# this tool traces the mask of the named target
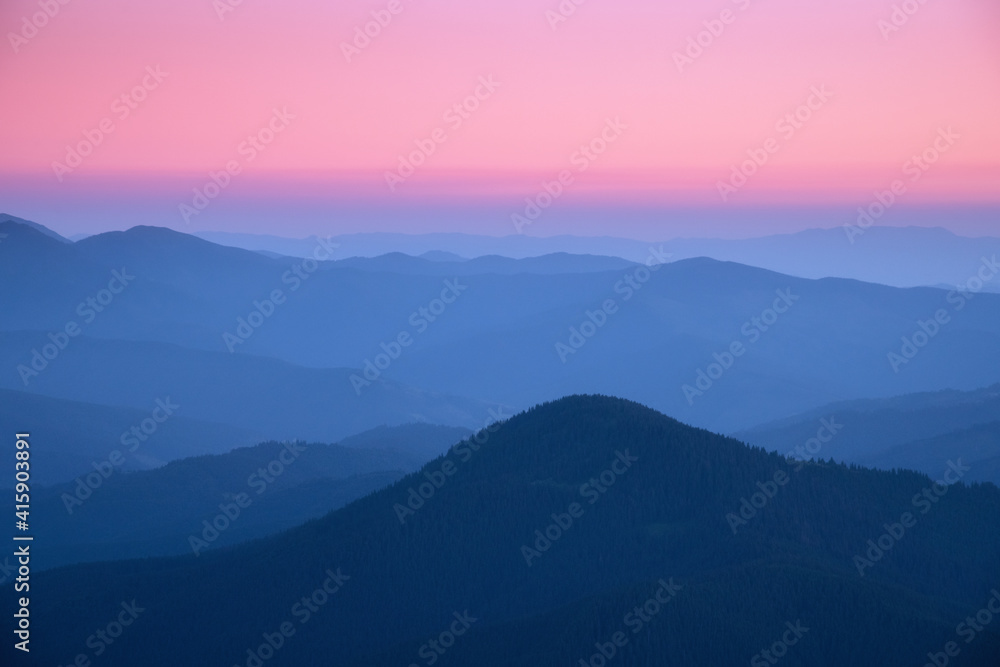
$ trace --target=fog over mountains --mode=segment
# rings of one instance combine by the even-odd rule
[[[184,233],[145,225],[70,241],[34,223],[4,215],[0,230],[0,431],[31,432],[32,500],[39,546],[33,592],[38,664],[73,664],[79,654],[107,665],[227,664],[243,666],[329,664],[553,665],[772,664],[761,652],[794,635],[796,651],[783,664],[919,664],[959,635],[964,664],[987,665],[1000,651],[1000,629],[983,622],[969,643],[959,623],[987,605],[1000,582],[1000,384],[999,240],[963,238],[935,229],[869,227],[850,244],[841,228],[739,241],[680,240],[653,244],[614,238],[373,234],[307,239]],[[117,618],[124,605],[138,618],[119,641],[92,640],[101,618]],[[0,557],[0,580],[15,570]],[[12,511],[14,490],[0,482]]]
[[[61,398],[137,407],[168,394],[192,406],[189,416],[253,428],[270,438],[334,439],[380,424],[373,415],[389,403],[398,414],[389,424],[423,420],[469,427],[482,426],[489,405],[520,409],[579,390],[626,397],[719,432],[730,432],[841,400],[947,389],[969,390],[992,384],[1000,357],[1000,297],[966,283],[962,290],[902,289],[844,279],[807,280],[738,264],[702,258],[675,261],[657,250],[642,263],[605,269],[600,258],[535,257],[528,271],[441,272],[452,264],[397,256],[380,257],[378,266],[307,259],[271,258],[162,229],[140,227],[64,245],[20,224],[4,223],[3,270],[26,286],[0,296],[0,304],[10,316],[0,336],[1,387],[27,390]],[[70,347],[36,376],[29,367],[33,354],[75,318],[82,328]],[[128,286],[101,312],[85,304],[125,269]],[[281,410],[243,409],[257,401],[280,401],[294,402]],[[993,281],[991,257],[969,268]],[[325,405],[351,405],[347,414],[321,409]]]

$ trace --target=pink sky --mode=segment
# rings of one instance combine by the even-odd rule
[[[960,138],[908,189],[906,203],[997,203],[1000,157],[1000,7],[995,0],[929,0],[885,39],[877,23],[890,18],[895,0],[725,0],[689,2],[587,0],[553,30],[545,12],[558,9],[560,0],[511,0],[497,4],[450,0],[399,0],[402,11],[348,64],[340,46],[390,1],[245,0],[220,20],[212,1],[71,0],[15,52],[10,35],[22,31],[22,19],[40,11],[37,1],[5,0],[0,7],[5,43],[0,49],[0,79],[5,101],[0,136],[1,197],[31,209],[30,201],[79,197],[82,185],[96,183],[89,198],[111,197],[125,173],[131,194],[144,189],[179,203],[229,160],[240,162],[241,178],[278,197],[306,193],[334,199],[341,194],[397,201],[414,197],[514,198],[536,195],[540,181],[572,168],[576,177],[566,196],[578,205],[589,200],[722,206],[717,183],[771,137],[779,149],[726,203],[736,206],[767,203],[862,204],[902,175],[905,161],[932,145],[940,128],[951,128]],[[384,174],[438,127],[447,136],[421,168],[390,194]],[[52,164],[107,117],[115,127],[78,167],[58,181]],[[620,119],[627,129],[579,174],[571,159],[580,146],[598,136],[608,119]],[[732,20],[699,57],[679,71],[673,56],[725,10]],[[275,107],[295,116],[251,162],[238,148],[248,135],[266,127]],[[833,93],[791,137],[782,136],[775,123],[807,100],[815,86]],[[490,76],[500,84],[460,126],[450,126],[442,115]],[[156,67],[168,75],[124,119],[112,103]],[[210,208],[196,222],[212,228]]]

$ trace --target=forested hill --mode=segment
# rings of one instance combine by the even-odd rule
[[[1000,492],[991,485],[937,487],[925,476],[909,472],[880,472],[826,463],[801,464],[683,424],[633,402],[605,397],[575,396],[538,406],[461,443],[414,475],[331,514],[275,537],[194,557],[83,566],[50,571],[32,582],[32,657],[69,665],[79,653],[95,656],[87,638],[116,618],[123,601],[145,609],[127,631],[101,652],[100,665],[255,665],[258,655],[270,655],[264,665],[427,665],[560,665],[576,665],[600,650],[615,652],[608,665],[746,665],[776,641],[794,637],[781,665],[921,665],[954,640],[964,665],[992,665],[1000,650],[1000,617],[965,641],[956,626],[985,606],[1000,583]],[[442,652],[438,638],[448,629],[463,630]],[[871,550],[869,540],[890,545],[883,555]],[[595,648],[594,636],[624,641]],[[311,597],[316,611],[304,612],[303,596]],[[277,641],[283,622],[293,633]],[[260,648],[267,635],[279,649]],[[315,595],[325,584],[332,594]]]

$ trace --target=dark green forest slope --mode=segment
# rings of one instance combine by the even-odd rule
[[[80,566],[51,571],[32,581],[33,657],[56,664],[70,664],[81,653],[106,665],[257,665],[335,665],[557,665],[602,664],[598,651],[613,652],[608,665],[764,665],[761,650],[782,652],[781,665],[921,665],[952,641],[961,652],[952,664],[995,665],[1000,651],[1000,616],[967,639],[959,624],[986,606],[1000,582],[1000,492],[991,485],[935,487],[920,473],[882,472],[825,463],[798,463],[676,421],[635,403],[606,397],[577,396],[538,406],[460,444],[424,469],[320,519],[269,539],[189,557]],[[88,640],[132,600],[144,611],[111,645]],[[887,545],[881,556],[868,542]]]

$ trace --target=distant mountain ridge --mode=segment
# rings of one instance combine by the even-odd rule
[[[7,223],[12,223],[27,226],[45,235],[57,240],[62,243],[71,243],[72,241],[62,236],[41,224],[11,215],[4,213],[0,213],[0,224]]]
[[[403,261],[452,273],[451,277],[340,267],[338,261],[309,264],[304,260],[268,258],[253,252],[224,247],[165,229],[143,228],[95,236],[69,246],[16,224],[20,234],[0,246],[0,275],[24,287],[0,294],[0,306],[10,318],[0,326],[28,330],[19,349],[6,349],[9,376],[0,386],[23,389],[16,371],[48,337],[77,316],[82,300],[103,290],[114,272],[126,267],[136,279],[85,329],[87,338],[153,342],[197,350],[239,358],[268,357],[301,367],[325,370],[330,381],[366,400],[368,383],[390,381],[436,394],[520,408],[578,390],[628,397],[718,431],[730,432],[849,397],[892,395],[953,387],[966,390],[996,382],[1000,355],[1000,297],[994,294],[949,292],[928,288],[900,289],[843,279],[806,280],[734,263],[701,258],[678,260],[658,254],[645,263],[599,272],[454,275],[450,264],[403,257]],[[886,360],[942,308],[950,319],[918,355],[895,368]],[[269,435],[328,440],[347,433],[340,431]],[[430,422],[475,426],[464,409],[464,422],[439,414]],[[782,293],[792,308],[779,317],[770,307]],[[438,297],[449,289],[459,296],[448,306]],[[744,353],[728,361],[728,349],[739,342]],[[395,339],[404,334],[411,343],[394,352]],[[303,416],[303,424],[318,420],[313,412]],[[81,393],[51,395],[79,400]],[[355,431],[378,425],[369,421]],[[280,304],[270,302],[277,289]]]
[[[916,470],[932,476],[940,475],[950,462],[960,459],[971,468],[967,478],[971,481],[990,481],[1000,486],[1000,383],[977,390],[928,392],[884,398],[838,402],[801,414],[733,434],[738,439],[782,453],[798,450],[800,455],[810,455],[803,448],[803,444],[815,438],[821,419],[835,419],[842,428],[815,456],[887,469],[904,468]]]
[[[1000,237],[961,237],[941,228],[872,226],[859,235],[848,234],[843,227],[805,230],[801,232],[735,240],[728,239],[680,238],[650,242],[619,238],[562,236],[540,237],[517,235],[494,237],[448,233],[410,234],[372,233],[336,235],[329,238],[340,245],[345,257],[373,257],[395,252],[416,256],[432,251],[443,251],[466,257],[498,255],[519,259],[557,253],[615,256],[640,264],[650,256],[650,247],[661,246],[677,260],[699,257],[735,262],[804,278],[842,277],[899,287],[936,286],[951,288],[973,277],[980,258],[1000,253]],[[198,236],[221,244],[306,257],[316,245],[316,237],[293,239],[272,236],[218,232],[201,232]],[[1000,291],[1000,286],[990,284],[986,291]]]
[[[739,263],[804,278],[841,277],[901,287],[930,286],[948,290],[974,277],[979,259],[1000,254],[1000,237],[962,237],[942,228],[871,226],[860,235],[847,233],[844,227],[810,229],[794,233],[742,239],[677,238],[664,241],[649,242],[604,236],[600,237],[510,235],[498,237],[456,233],[405,234],[375,232],[295,239],[271,235],[224,232],[196,232],[195,236],[217,244],[253,251],[271,257],[312,257],[317,247],[337,246],[341,253],[337,258],[374,258],[397,253],[437,262],[494,255],[518,260],[557,254],[588,255],[620,258],[633,263],[645,262],[653,248],[664,247],[676,260],[700,257]],[[7,220],[27,225],[66,244],[70,241],[39,224],[4,214],[0,216],[0,222]],[[1000,292],[1000,284],[986,284],[985,291]]]

